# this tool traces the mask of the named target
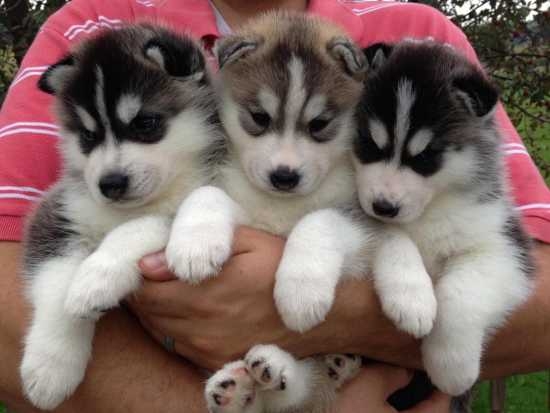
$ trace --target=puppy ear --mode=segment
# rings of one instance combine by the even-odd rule
[[[368,47],[363,50],[365,56],[368,62],[369,70],[376,70],[380,68],[387,60],[393,50],[393,46],[388,44],[382,43],[377,43]]]
[[[143,51],[145,57],[152,61],[171,76],[185,80],[193,79],[200,80],[205,76],[205,60],[200,48],[190,39],[170,33],[164,33],[154,37],[145,44]]]
[[[75,70],[75,63],[73,55],[67,55],[56,63],[48,67],[48,68],[41,76],[38,82],[39,89],[49,94],[54,95],[58,93],[65,82],[72,74]]]
[[[330,40],[327,44],[327,50],[330,56],[340,63],[346,72],[351,76],[355,78],[359,78],[366,72],[367,64],[365,57],[357,45],[347,38],[342,36],[338,36]]]
[[[471,72],[458,74],[453,80],[452,83],[454,94],[461,104],[473,115],[479,117],[483,117],[491,113],[494,109],[498,101],[499,92],[496,86],[492,84],[484,74],[477,70],[472,70]]]
[[[220,69],[225,65],[247,56],[254,51],[263,43],[263,39],[259,37],[257,38],[245,38],[241,36],[229,36],[218,41],[214,49],[214,51],[218,61],[218,65]]]

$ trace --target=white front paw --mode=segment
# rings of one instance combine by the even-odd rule
[[[69,289],[65,303],[65,310],[70,314],[84,318],[97,318],[104,311],[110,308],[118,306],[120,301],[127,295],[139,287],[140,277],[137,264],[130,265],[120,261],[110,255],[97,252],[92,254],[81,264]]]
[[[335,272],[339,271],[339,267],[331,264],[325,265],[321,259],[313,263],[304,255],[301,259],[288,259],[284,257],[277,271],[274,295],[277,308],[283,321],[288,328],[295,331],[304,332],[314,327],[324,321],[333,303],[335,292],[334,278]]]
[[[207,381],[205,389],[205,396],[209,412],[214,413],[241,413],[256,402],[255,397],[255,382],[246,369],[246,364],[242,360],[225,365],[222,369],[218,371]]]
[[[31,351],[26,351],[23,358],[20,370],[23,388],[23,392],[33,405],[41,409],[48,410],[52,410],[72,394],[84,377],[85,367],[82,363],[72,363],[65,359],[54,357],[47,352]]]
[[[176,232],[173,230],[166,249],[166,256],[168,264],[171,269],[180,279],[193,283],[199,283],[209,277],[217,275],[231,254],[233,235],[233,229],[231,225],[202,224],[204,225],[189,226],[178,228]]]
[[[457,346],[453,346],[445,341],[431,340],[429,335],[422,343],[423,364],[433,384],[443,392],[453,396],[458,396],[463,394],[473,386],[479,377],[480,367],[481,347]]]
[[[246,354],[245,359],[247,370],[260,386],[262,390],[285,390],[289,385],[293,385],[287,381],[295,379],[296,373],[296,360],[288,353],[274,345],[256,345]]]
[[[437,303],[431,282],[415,285],[404,282],[399,285],[394,285],[392,289],[379,294],[383,311],[393,322],[397,328],[410,334],[416,338],[421,338],[429,334],[433,327],[437,313]]]

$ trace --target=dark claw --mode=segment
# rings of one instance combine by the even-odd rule
[[[262,380],[267,381],[271,380],[271,374],[269,368],[270,367],[266,367],[263,371],[262,376]]]
[[[339,375],[338,374],[334,369],[330,368],[329,367],[328,373],[329,377],[334,380],[338,380],[339,379]]]
[[[223,389],[227,389],[228,387],[236,385],[236,383],[233,379],[229,379],[220,383],[219,386],[223,388]]]
[[[282,376],[280,385],[279,389],[281,390],[285,390],[286,388],[286,380],[284,376],[283,378]]]

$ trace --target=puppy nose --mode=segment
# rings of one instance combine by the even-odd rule
[[[112,173],[102,177],[99,183],[99,187],[101,192],[105,197],[116,201],[120,199],[126,192],[128,188],[129,179],[127,175],[122,174],[118,173]]]
[[[297,186],[300,180],[300,175],[296,171],[291,169],[287,167],[280,167],[273,171],[270,175],[270,180],[273,186],[278,189],[287,191],[292,189]]]
[[[399,206],[391,203],[384,199],[380,200],[377,200],[373,202],[372,206],[374,213],[380,216],[392,218],[398,215],[399,211]]]

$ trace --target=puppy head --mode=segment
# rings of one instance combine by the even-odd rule
[[[354,143],[354,162],[356,166],[358,188],[361,204],[368,214],[387,222],[410,222],[420,217],[431,201],[439,195],[453,191],[467,192],[486,182],[494,181],[499,169],[495,164],[498,139],[492,121],[498,93],[479,68],[449,47],[429,41],[405,41],[394,46],[376,45],[366,50],[370,66],[363,97],[357,111],[358,131]]]
[[[361,82],[366,66],[364,55],[338,28],[320,19],[300,14],[275,12],[266,14],[253,21],[239,32],[221,41],[217,50],[222,83],[221,117],[233,150],[249,180],[258,188],[274,194],[307,194],[313,192],[321,183],[333,166],[342,159],[350,146],[353,132],[353,112],[360,94]]]
[[[191,155],[195,155],[209,143],[213,126],[210,120],[216,106],[200,48],[191,40],[155,26],[142,24],[104,32],[80,45],[76,50],[49,68],[40,79],[39,87],[44,91],[55,95],[57,115],[63,139],[61,143],[66,167],[71,174],[83,177],[92,196],[99,202],[111,204],[116,207],[131,207],[144,204],[153,199],[167,187],[177,173],[178,167]]]

